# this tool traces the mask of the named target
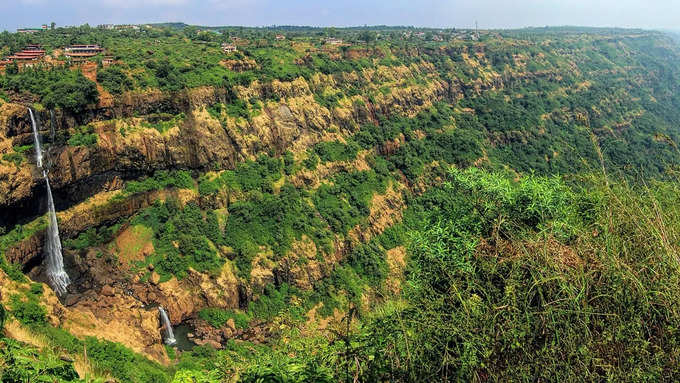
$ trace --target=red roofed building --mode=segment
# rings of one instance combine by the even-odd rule
[[[24,50],[15,53],[14,55],[7,57],[8,60],[13,61],[35,61],[40,59],[45,55],[46,51],[39,45],[32,44],[27,46]]]

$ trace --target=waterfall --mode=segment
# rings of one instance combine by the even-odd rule
[[[65,294],[70,281],[68,274],[64,270],[62,250],[55,208],[47,170],[43,166],[42,150],[36,120],[33,111],[29,107],[29,112],[31,119],[35,143],[36,161],[37,165],[41,168],[43,176],[46,182],[48,202],[48,216],[47,239],[45,248],[46,260],[46,273],[53,289],[59,296]]]
[[[159,309],[162,324],[165,330],[165,338],[164,340],[167,345],[174,345],[176,342],[173,331],[172,326],[170,322],[166,312],[161,306]]]
[[[55,131],[55,119],[54,110],[50,110],[50,127],[51,139],[51,143],[54,143],[55,141],[55,136],[56,132]]]
[[[41,170],[43,169],[42,152],[36,120],[33,112],[31,108],[28,108],[31,120],[34,138],[34,143],[36,155],[36,161],[37,165]]]
[[[52,284],[54,291],[59,295],[66,293],[66,289],[70,282],[69,276],[64,270],[62,250],[56,214],[48,176],[46,171],[43,172],[47,187],[49,215],[49,219],[46,248],[47,258],[47,274]]]

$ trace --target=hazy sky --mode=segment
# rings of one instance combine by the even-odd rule
[[[33,27],[53,21],[60,25],[143,23],[173,21],[183,21],[190,24],[211,25],[245,25],[249,26],[278,25],[348,26],[383,24],[443,27],[471,27],[477,19],[481,28],[509,28],[552,25],[606,26],[680,29],[680,1],[676,0],[0,0],[0,30],[14,30],[18,27]]]

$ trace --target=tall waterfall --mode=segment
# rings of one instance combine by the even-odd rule
[[[39,131],[32,109],[28,108],[31,119],[35,143],[36,163],[41,170],[47,186],[48,206],[48,216],[47,239],[45,248],[46,260],[46,273],[53,289],[59,296],[65,293],[70,281],[68,274],[64,270],[62,250],[55,208],[47,170],[43,165],[42,149],[40,143]]]
[[[36,120],[33,112],[31,108],[28,108],[31,120],[34,138],[34,142],[36,155],[36,161],[37,165],[41,170],[43,169],[42,152],[39,136]]]
[[[160,317],[161,315],[161,321],[165,330],[165,338],[164,340],[167,345],[172,345],[176,343],[176,339],[175,339],[172,327],[166,312],[162,307],[159,307]]]

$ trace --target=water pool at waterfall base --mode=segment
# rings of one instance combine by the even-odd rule
[[[176,342],[173,347],[180,351],[190,351],[198,345],[192,341],[188,335],[194,333],[195,329],[190,325],[186,323],[183,323],[174,327],[174,333]]]

